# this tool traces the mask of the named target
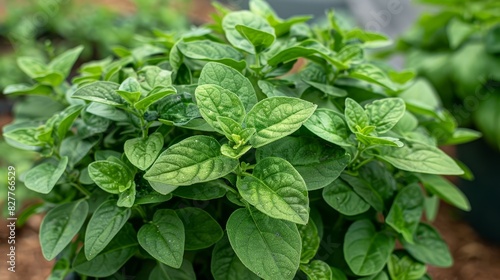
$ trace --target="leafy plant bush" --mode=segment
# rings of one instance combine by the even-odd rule
[[[408,66],[413,67],[418,71],[419,75],[426,78],[442,98],[444,104],[459,121],[462,125],[471,125],[481,131],[489,143],[498,150],[500,146],[500,137],[498,126],[500,116],[497,112],[500,105],[500,8],[498,1],[482,0],[478,1],[440,0],[420,0],[424,3],[437,6],[433,13],[424,14],[413,28],[401,40],[398,49],[406,54]]]
[[[58,258],[52,274],[61,276],[71,271],[86,277],[119,277],[133,275],[140,279],[188,279],[203,278],[228,279],[348,279],[426,279],[426,265],[450,267],[452,258],[446,244],[432,226],[422,221],[423,212],[432,221],[440,199],[465,210],[469,209],[468,201],[458,189],[440,175],[465,173],[457,163],[436,147],[441,140],[433,136],[434,131],[451,125],[436,114],[442,111],[435,98],[424,102],[411,88],[413,73],[392,71],[368,61],[364,54],[365,48],[385,42],[384,36],[355,29],[342,29],[332,12],[328,13],[328,25],[311,27],[305,24],[309,17],[279,18],[264,1],[252,0],[249,11],[229,11],[220,6],[212,24],[172,37],[159,33],[150,43],[122,54],[119,59],[91,62],[83,65],[70,84],[63,81],[82,48],[70,50],[44,65],[24,57],[19,59],[21,67],[35,82],[30,88],[11,86],[10,94],[43,94],[65,104],[65,108],[42,123],[16,123],[4,128],[4,135],[13,146],[38,150],[44,159],[24,175],[25,186],[40,193],[50,209],[41,224],[40,239],[43,254],[47,260]],[[290,71],[301,60],[302,68]]]

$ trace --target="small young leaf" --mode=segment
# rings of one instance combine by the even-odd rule
[[[350,130],[354,133],[359,131],[364,128],[370,125],[369,121],[368,116],[363,108],[357,102],[350,98],[345,99],[345,117]]]
[[[413,184],[403,188],[397,195],[385,220],[386,223],[388,224],[398,232],[401,233],[406,241],[413,243],[413,235],[420,221],[423,211],[424,197],[419,185]]]
[[[306,224],[309,218],[309,214],[308,210],[309,206],[308,194],[306,186],[301,176],[293,167],[290,163],[283,159],[274,157],[267,157],[256,164],[252,174],[244,174],[243,178],[238,178],[237,183],[237,187],[242,197],[248,202],[253,205],[259,210],[273,218],[282,219],[301,224]]]
[[[236,254],[243,264],[253,272],[264,279],[278,279],[289,280],[293,279],[299,266],[300,260],[301,242],[300,235],[295,224],[287,221],[274,219],[256,210],[238,209],[232,213],[227,222],[227,233],[230,243]]]
[[[118,196],[118,201],[116,202],[117,206],[129,208],[133,206],[135,202],[136,194],[136,185],[134,181],[133,180],[131,186],[127,189],[123,191],[120,191],[119,198]]]
[[[383,232],[377,232],[373,224],[368,220],[358,220],[350,226],[345,236],[345,240],[343,248],[345,259],[351,270],[358,276],[366,276],[380,272],[386,264],[390,256],[395,245],[395,238]]]
[[[124,152],[128,159],[133,165],[142,170],[145,170],[152,165],[160,153],[164,143],[164,137],[161,133],[155,132],[150,135],[145,139],[140,137],[127,140],[124,145]]]
[[[379,133],[383,133],[387,132],[393,128],[403,116],[405,112],[405,104],[402,98],[383,98],[375,101],[366,106],[366,110],[369,117],[369,121],[370,125],[376,126],[376,131]]]
[[[245,267],[232,248],[227,235],[225,235],[222,239],[218,241],[214,248],[212,252],[211,271],[213,276],[215,280],[225,280],[234,279],[257,280],[261,279],[246,267]]]
[[[25,176],[25,184],[28,189],[41,193],[45,194],[49,194],[63,174],[66,169],[68,162],[68,157],[64,156],[57,162],[46,162],[36,166],[28,171]]]
[[[246,116],[246,121],[247,127],[256,129],[256,132],[250,140],[253,147],[257,148],[265,145],[282,138],[298,130],[301,126],[314,112],[317,106],[309,102],[295,98],[285,97],[271,97],[263,100],[256,104]]]
[[[87,260],[84,253],[85,248],[81,249],[74,261],[71,267],[78,273],[92,277],[98,277],[98,278],[111,276],[123,267],[128,260],[136,253],[138,248],[137,243],[136,232],[131,224],[126,224],[103,250],[96,257],[91,260]]]
[[[87,260],[91,260],[106,247],[125,224],[130,216],[131,212],[130,208],[121,208],[117,206],[115,201],[111,200],[107,200],[99,206],[92,216],[88,224],[85,235],[85,243],[84,250]]]
[[[453,259],[447,245],[436,230],[429,225],[420,223],[417,228],[414,238],[414,242],[413,244],[403,240],[402,241],[404,248],[414,257],[421,262],[438,267],[450,267],[453,263]]]
[[[122,165],[118,163],[110,161],[100,160],[102,161],[96,161],[91,163],[88,168],[88,171],[91,178],[99,187],[105,191],[113,194],[117,194],[124,190],[128,189],[131,185],[132,176],[128,170]]]
[[[271,46],[275,39],[274,30],[272,29],[266,31],[272,31],[273,33],[263,31],[244,25],[236,25],[235,28],[240,34],[254,46],[257,52],[258,52]]]
[[[40,226],[40,244],[44,258],[49,261],[53,259],[67,246],[78,232],[84,223],[87,217],[89,207],[86,200],[78,200],[70,203],[60,205],[50,210],[44,218]]]
[[[322,194],[325,201],[333,208],[339,212],[345,215],[350,216],[357,215],[366,212],[371,206],[365,201],[347,184],[341,179],[337,179],[332,183],[324,188]]]
[[[233,171],[238,166],[238,161],[227,157],[223,156],[220,151],[221,146],[214,138],[206,136],[192,136],[170,147],[160,155],[152,167],[148,170],[143,177],[149,181],[154,181],[177,186],[184,186],[213,180],[224,176]]]
[[[60,72],[63,76],[64,78],[68,77],[73,66],[77,60],[79,56],[83,50],[83,46],[78,46],[78,47],[68,50],[54,58],[49,64],[48,67],[53,70]]]
[[[396,254],[392,254],[389,260],[388,265],[389,274],[391,275],[391,279],[419,280],[424,276],[427,271],[426,265],[413,260],[410,256],[404,254],[400,257]]]
[[[244,105],[246,112],[250,111],[253,106],[257,103],[257,99],[255,91],[250,81],[242,74],[233,68],[220,63],[213,62],[209,62],[202,69],[198,82],[199,85],[210,84],[220,85],[219,86],[236,94]]]
[[[347,141],[349,136],[346,123],[340,114],[334,111],[327,109],[320,108],[316,110],[312,116],[305,122],[304,126],[316,135],[321,138],[327,141],[340,146],[350,146],[353,145]]]
[[[217,85],[206,84],[198,86],[195,93],[196,101],[202,116],[207,122],[210,125],[218,132],[223,133],[217,120],[217,116],[227,117],[232,119],[238,123],[242,123],[245,117],[245,110],[242,103],[236,94]]]
[[[232,12],[225,16],[222,22],[222,25],[227,39],[232,45],[251,54],[255,54],[255,47],[263,45],[266,47],[271,45],[274,40],[274,30],[265,19],[255,14],[248,11],[239,11],[235,12]],[[239,30],[237,26],[241,26]]]
[[[390,137],[385,137],[369,136],[362,133],[356,132],[355,133],[356,137],[359,141],[368,146],[376,146],[381,145],[379,146],[404,147],[404,143],[399,140],[398,138]]]
[[[308,279],[313,280],[333,280],[333,276],[332,271],[329,265],[326,263],[320,260],[315,260],[308,264],[302,264],[301,263],[300,268],[308,277]]]
[[[155,212],[152,223],[145,224],[141,227],[137,235],[138,241],[142,248],[143,248],[156,259],[161,262],[175,268],[180,268],[183,260],[185,236],[184,226],[174,210],[166,209],[160,209]]]
[[[210,247],[221,239],[223,235],[223,231],[219,224],[212,217],[212,216],[205,211],[199,208],[187,207],[176,210],[178,216],[184,224],[185,234],[185,250],[197,250]]]

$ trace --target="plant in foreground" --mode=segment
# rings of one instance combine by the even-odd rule
[[[9,94],[44,94],[67,106],[42,123],[18,122],[4,128],[4,137],[14,146],[38,151],[45,158],[24,175],[25,186],[40,193],[50,208],[41,225],[40,238],[43,254],[48,261],[58,257],[52,275],[61,277],[71,271],[86,277],[119,277],[132,274],[140,279],[192,279],[212,276],[216,279],[348,279],[426,279],[426,264],[448,267],[453,262],[447,246],[433,227],[421,221],[423,213],[432,221],[440,199],[465,210],[469,208],[468,201],[458,189],[440,175],[465,173],[458,164],[436,147],[439,142],[432,134],[443,129],[456,130],[456,126],[435,99],[423,102],[410,87],[413,73],[385,70],[365,59],[364,49],[387,41],[384,36],[355,29],[341,29],[332,11],[328,15],[328,26],[311,27],[305,24],[309,17],[278,18],[264,1],[253,0],[248,11],[231,12],[219,6],[212,24],[173,37],[158,33],[148,44],[130,51],[120,51],[120,59],[91,62],[82,66],[70,85],[64,81],[81,48],[72,49],[44,65],[26,58],[19,58],[20,67],[36,82],[30,86],[11,86]],[[307,62],[298,72],[289,73],[299,57]],[[397,239],[403,244],[395,250]]]

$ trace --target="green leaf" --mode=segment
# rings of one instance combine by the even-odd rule
[[[127,223],[101,252],[101,253],[91,260],[87,260],[84,253],[85,248],[81,249],[74,261],[71,267],[78,273],[92,277],[107,277],[112,275],[121,269],[132,256],[136,253],[138,248],[137,243],[136,233],[131,224]]]
[[[177,189],[179,187],[177,186],[173,186],[168,184],[164,184],[159,182],[152,181],[148,181],[152,189],[161,194],[166,195],[171,193]]]
[[[100,160],[91,163],[88,168],[89,176],[99,187],[105,191],[113,194],[117,194],[131,187],[132,180],[132,176],[128,170],[122,165],[118,163],[104,160]]]
[[[319,90],[329,96],[334,97],[343,97],[347,96],[347,92],[343,89],[333,86],[327,84],[314,82],[312,81],[306,81],[308,80],[304,81],[311,86]]]
[[[62,74],[64,78],[69,76],[70,73],[73,66],[77,60],[79,56],[83,50],[83,46],[79,46],[72,49],[68,50],[61,54],[57,56],[50,62],[48,66],[49,68],[58,72]]]
[[[225,196],[228,187],[224,181],[220,179],[216,180],[192,185],[177,188],[173,193],[176,196],[188,199],[198,200],[205,201],[216,199]]]
[[[393,128],[403,116],[405,112],[405,104],[402,98],[383,98],[375,101],[369,104],[365,107],[369,118],[370,125],[376,126],[376,131],[379,133],[383,133],[387,132]]]
[[[444,145],[456,145],[474,141],[478,139],[483,135],[479,132],[471,129],[463,128],[457,128],[453,133],[452,137],[446,140],[443,144]]]
[[[323,188],[338,178],[349,162],[350,156],[342,149],[335,146],[328,146],[315,139],[311,138],[286,137],[256,150],[256,155],[257,161],[269,157],[279,157],[284,159],[291,163],[305,181],[308,190],[314,190]]]
[[[331,269],[329,265],[326,263],[320,260],[315,260],[308,264],[302,264],[300,265],[300,269],[306,274],[309,280],[333,280],[333,274]]]
[[[417,174],[426,189],[440,198],[446,202],[457,207],[465,211],[470,211],[471,207],[469,202],[466,196],[454,185],[443,177],[437,175],[421,174]]]
[[[332,183],[324,188],[322,194],[325,201],[333,208],[344,215],[351,216],[357,215],[366,212],[371,206],[364,200],[347,184],[341,179],[337,179]]]
[[[137,79],[134,77],[130,77],[126,79],[120,84],[118,91],[117,89],[117,93],[129,103],[132,104],[136,103],[140,98],[141,96],[141,86]]]
[[[414,238],[414,242],[413,244],[403,240],[402,241],[404,247],[413,257],[422,262],[433,266],[442,267],[451,267],[453,263],[453,259],[446,243],[435,229],[429,225],[422,223],[420,223],[417,228]]]
[[[17,95],[38,95],[47,96],[52,94],[52,88],[49,86],[44,85],[40,84],[31,85],[27,84],[12,84],[14,85],[9,85],[4,88],[3,93],[3,94],[8,95],[16,96]]]
[[[227,234],[232,247],[243,264],[258,276],[265,279],[278,279],[289,280],[293,279],[299,266],[300,259],[301,243],[300,235],[295,224],[286,221],[274,219],[256,210],[238,209],[232,213],[227,222]]]
[[[114,106],[123,105],[124,101],[120,95],[115,92],[119,89],[119,84],[112,82],[103,81],[99,81],[84,86],[75,91],[72,97],[74,98],[106,104]]]
[[[3,135],[6,139],[19,143],[24,146],[24,145],[27,146],[31,147],[36,146],[42,146],[45,144],[39,140],[36,136],[37,132],[37,128],[31,127],[27,127],[25,128],[19,128],[11,130],[7,132],[4,132]]]
[[[358,132],[364,128],[370,125],[369,119],[367,114],[361,105],[351,98],[347,98],[345,101],[345,117],[349,128],[353,133]]]
[[[220,151],[221,146],[214,138],[206,136],[192,136],[170,147],[160,155],[152,167],[148,170],[143,177],[149,181],[154,181],[177,186],[184,186],[213,180],[225,176],[234,170],[238,164],[237,160],[231,159],[222,155]]]
[[[47,280],[64,280],[70,271],[70,263],[68,259],[59,259],[54,265],[51,271],[51,273]]]
[[[385,72],[376,66],[371,64],[365,64],[367,63],[356,66],[349,74],[349,78],[350,77],[361,80],[374,84],[381,86],[391,91],[395,91],[396,89],[395,85],[389,78]]]
[[[57,135],[59,140],[65,139],[64,138],[66,134],[73,124],[76,118],[79,116],[83,106],[79,105],[73,105],[66,108],[61,112],[57,115],[59,115],[58,119],[54,125],[57,129]]]
[[[157,88],[168,87],[172,85],[172,72],[167,70],[162,69],[157,66],[148,65],[142,68],[138,73],[138,80],[141,87],[144,93],[150,93],[153,89]]]
[[[380,145],[382,146],[403,147],[404,143],[399,140],[398,138],[390,137],[385,137],[369,136],[362,133],[357,132],[355,133],[357,140],[368,146],[376,146]]]
[[[301,224],[306,224],[309,218],[309,204],[307,188],[301,176],[293,167],[290,163],[283,159],[274,157],[269,157],[263,159],[256,164],[252,174],[244,174],[243,178],[238,177],[237,183],[237,187],[242,197],[248,202],[253,205],[260,211],[274,218],[286,220]]]
[[[192,264],[188,260],[184,259],[181,267],[177,269],[161,263],[157,264],[150,273],[149,280],[156,280],[160,279],[165,280],[196,280],[196,275]]]
[[[248,152],[252,147],[251,145],[241,146],[237,148],[229,146],[228,144],[223,144],[221,148],[221,153],[225,156],[234,159],[238,159]]]
[[[402,188],[396,197],[386,218],[385,222],[398,232],[402,234],[404,239],[413,244],[413,235],[418,225],[423,213],[424,196],[419,185],[413,184]]]
[[[128,159],[133,165],[142,170],[145,170],[152,165],[160,153],[164,143],[164,137],[160,132],[156,132],[149,135],[145,140],[141,137],[127,140],[124,145],[124,152]]]
[[[85,200],[78,200],[70,203],[62,204],[50,210],[44,218],[40,226],[40,244],[44,258],[49,261],[53,259],[67,246],[78,232],[86,220],[89,206]]]
[[[204,85],[201,85],[196,88],[195,96],[198,107],[202,116],[207,122],[210,125],[218,132],[223,133],[223,132],[219,125],[217,118],[219,116],[231,118],[238,123],[242,123],[245,117],[245,110],[242,103],[236,94],[217,85],[208,84]]]
[[[156,88],[158,89],[152,91],[145,97],[140,100],[134,104],[134,107],[139,110],[143,110],[147,109],[150,105],[156,102],[169,95],[172,95],[177,93],[176,89],[172,87],[163,87],[159,88]]]
[[[294,90],[293,85],[289,81],[276,79],[272,79],[268,80],[259,80],[257,83],[259,87],[262,91],[267,97],[276,97],[280,96],[289,97],[296,97],[296,98],[300,97],[300,93],[295,89]]]
[[[369,181],[365,178],[361,177],[357,177],[345,174],[346,175],[342,175],[342,179],[346,181],[354,190],[360,197],[370,205],[378,212],[384,212],[384,199],[379,189]]]
[[[358,279],[361,280],[390,280],[385,271],[382,271],[378,273],[373,275],[361,278]],[[423,278],[422,280],[424,280]]]
[[[255,54],[255,47],[258,47],[262,45],[265,47],[270,46],[274,40],[274,30],[265,19],[249,11],[238,11],[236,12],[232,12],[226,15],[223,19],[222,24],[226,37],[231,44],[237,48],[252,54]]]
[[[35,58],[29,57],[21,57],[17,58],[17,63],[20,69],[28,76],[33,79],[36,79],[43,76],[48,74],[50,70],[48,68],[44,63]]]
[[[353,145],[347,140],[349,136],[346,123],[343,118],[340,114],[334,111],[327,109],[320,108],[316,110],[310,118],[305,122],[304,126],[312,132],[317,136],[331,143],[341,146],[349,146]]]
[[[92,216],[88,224],[85,235],[85,244],[84,249],[85,255],[88,260],[91,260],[105,248],[122,228],[130,217],[132,211],[128,208],[123,208],[116,206],[116,202],[112,200],[107,200],[99,206]]]
[[[295,98],[285,97],[271,97],[263,100],[256,104],[246,116],[246,121],[247,127],[256,129],[256,132],[250,140],[253,147],[257,148],[265,145],[282,138],[298,130],[301,126],[314,112],[317,106],[309,102]]]
[[[38,165],[26,172],[25,177],[24,183],[27,188],[34,191],[45,194],[49,194],[64,173],[68,164],[68,157],[64,156],[59,161],[53,162],[46,162]]]
[[[90,142],[92,141],[84,140],[77,136],[71,136],[64,139],[61,144],[59,154],[63,157],[68,157],[68,164],[70,168],[72,168],[85,157],[96,143],[96,141]]]
[[[179,42],[176,47],[181,51],[183,55],[189,58],[197,60],[206,61],[212,61],[219,62],[226,65],[233,67],[237,69],[243,69],[246,65],[242,55],[239,51],[228,45],[215,42],[208,40],[197,40],[199,41],[183,42]]]
[[[427,270],[426,265],[415,261],[410,257],[404,254],[400,257],[396,254],[392,254],[389,260],[388,265],[389,274],[391,275],[391,279],[412,280],[418,280],[426,274]]]
[[[300,262],[305,264],[309,263],[310,260],[314,258],[319,248],[321,240],[318,234],[317,228],[312,219],[310,219],[306,225],[297,225],[302,241],[301,258]]]
[[[343,271],[339,269],[334,267],[330,267],[330,268],[332,272],[332,279],[335,280],[348,280],[347,276],[345,275]],[[383,280],[387,280],[389,279],[385,279]]]
[[[221,239],[223,235],[223,231],[219,224],[214,220],[210,214],[199,208],[188,207],[175,210],[178,216],[184,224],[185,234],[185,250],[197,250],[210,247]]]
[[[184,226],[181,219],[179,218],[174,210],[166,209],[160,209],[155,212],[152,223],[145,224],[141,227],[137,235],[138,241],[142,248],[143,248],[156,259],[161,262],[175,268],[180,268],[182,264],[184,251],[185,233]]]
[[[242,74],[233,68],[220,63],[213,62],[209,62],[202,69],[198,82],[199,85],[210,84],[220,85],[219,86],[236,94],[244,105],[246,112],[250,111],[253,106],[257,103],[257,99],[255,91],[250,81]]]
[[[110,105],[99,103],[93,102],[88,105],[88,106],[85,111],[94,115],[111,120],[118,122],[128,122],[129,120],[129,116],[126,112],[115,107]]]
[[[116,202],[117,206],[121,207],[125,207],[129,208],[133,206],[135,202],[136,194],[136,185],[134,181],[132,181],[132,183],[130,187],[124,190],[120,190],[120,192],[117,203]]]
[[[468,39],[468,37],[474,33],[475,29],[473,25],[469,23],[462,21],[459,17],[455,17],[450,20],[446,27],[446,31],[451,50],[452,49],[456,49],[464,42]]]
[[[262,279],[245,267],[232,248],[227,235],[225,235],[222,239],[218,241],[214,248],[212,252],[211,271],[213,276],[215,280],[223,280],[240,279],[257,280]]]
[[[386,264],[390,256],[395,245],[395,239],[384,232],[377,232],[373,224],[368,220],[360,220],[353,223],[349,228],[346,234],[343,248],[345,259],[350,269],[358,276],[366,276],[380,272]]]
[[[381,153],[375,156],[393,165],[397,168],[408,171],[413,172],[431,174],[454,175],[460,175],[464,173],[462,169],[455,163],[456,162],[438,148],[418,143],[414,143],[412,147],[406,146],[399,148],[384,148]]]

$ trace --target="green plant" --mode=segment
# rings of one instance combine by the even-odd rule
[[[408,66],[415,68],[420,76],[425,77],[441,97],[445,106],[454,115],[461,125],[468,125],[480,130],[490,144],[498,150],[500,146],[500,136],[498,124],[500,120],[498,109],[500,105],[500,3],[490,0],[470,1],[448,0],[421,0],[422,3],[438,6],[432,13],[424,14],[415,25],[400,41],[398,50],[405,53]],[[428,91],[434,90],[429,87]]]
[[[15,124],[4,128],[4,135],[14,146],[37,149],[46,158],[25,174],[24,180],[27,187],[43,194],[51,209],[44,218],[40,231],[41,250],[48,260],[58,257],[53,274],[64,275],[70,271],[93,277],[133,275],[141,279],[189,279],[213,277],[217,279],[343,279],[364,277],[368,279],[426,279],[426,265],[451,266],[452,259],[447,246],[433,227],[421,221],[423,213],[432,221],[440,199],[465,210],[469,209],[468,201],[458,189],[440,175],[465,173],[457,163],[436,147],[440,140],[432,134],[443,127],[455,131],[451,117],[442,118],[435,95],[424,104],[416,92],[407,89],[413,76],[412,72],[395,72],[369,62],[363,50],[387,40],[384,36],[355,29],[341,29],[332,11],[328,15],[328,25],[311,27],[305,24],[309,17],[279,18],[262,0],[252,0],[249,11],[232,12],[219,6],[213,24],[171,37],[160,33],[147,44],[130,51],[123,51],[120,59],[91,62],[82,66],[70,84],[63,81],[81,49],[70,50],[46,64],[38,64],[27,58],[19,58],[20,66],[36,82],[31,88],[10,86],[9,94],[44,94],[68,106],[41,124]],[[395,250],[396,239],[402,243],[402,249]],[[290,72],[298,60],[303,66]]]

